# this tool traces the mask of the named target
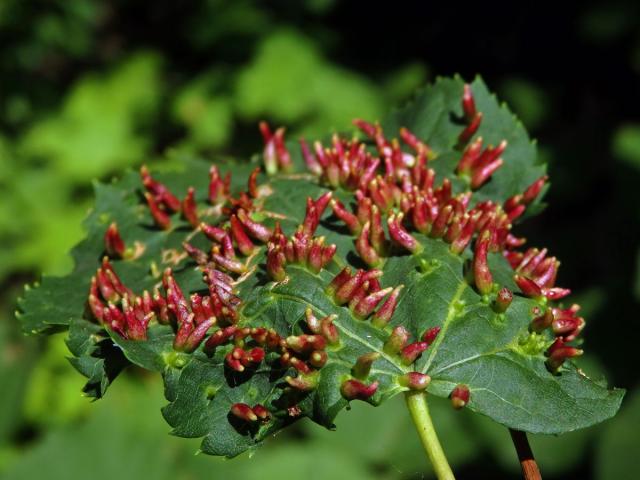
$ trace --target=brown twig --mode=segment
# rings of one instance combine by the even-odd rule
[[[510,433],[520,462],[523,474],[523,478],[526,480],[541,480],[541,475],[530,446],[525,432],[510,429]]]

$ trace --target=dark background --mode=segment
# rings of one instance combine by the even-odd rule
[[[242,0],[181,2],[4,0],[0,5],[0,345],[0,474],[12,478],[37,478],[45,464],[49,478],[242,478],[275,478],[298,475],[314,478],[420,478],[431,474],[399,402],[374,410],[361,406],[339,417],[337,433],[304,424],[272,440],[257,455],[228,462],[193,455],[198,443],[170,437],[158,411],[162,404],[160,384],[135,371],[114,386],[105,400],[93,405],[79,395],[82,380],[66,362],[63,336],[45,341],[22,337],[12,312],[23,285],[44,273],[63,274],[71,267],[66,251],[83,236],[80,223],[91,203],[91,180],[106,180],[139,163],[172,163],[171,152],[179,148],[210,158],[232,154],[246,158],[261,147],[256,122],[263,118],[309,135],[348,128],[351,117],[380,118],[394,105],[409,99],[416,88],[440,75],[460,74],[469,81],[478,73],[524,122],[549,165],[551,181],[546,212],[519,228],[533,246],[546,246],[563,261],[558,283],[572,287],[587,319],[584,367],[605,374],[610,384],[630,390],[618,418],[591,429],[557,438],[532,438],[545,478],[634,478],[633,449],[638,447],[640,414],[636,352],[640,287],[638,276],[640,149],[640,6],[637,2],[585,1],[576,6],[525,4],[463,6],[457,2],[393,2],[378,5],[328,0],[251,2]],[[444,446],[461,478],[518,478],[518,467],[505,431],[466,412],[454,415],[444,403],[434,406]]]

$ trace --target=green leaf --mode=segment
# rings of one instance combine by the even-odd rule
[[[463,260],[449,252],[443,243],[425,239],[423,258],[433,265],[428,273],[417,273],[417,265],[387,264],[384,277],[391,281],[405,279],[405,291],[395,316],[403,325],[410,325],[413,332],[422,332],[434,326],[442,327],[438,338],[418,365],[433,378],[429,393],[447,397],[456,384],[463,383],[469,386],[473,400],[469,407],[509,427],[534,433],[560,433],[592,425],[612,416],[618,409],[623,394],[622,390],[609,391],[570,368],[557,376],[550,374],[545,366],[542,351],[532,354],[525,348],[532,338],[528,332],[529,323],[534,316],[530,311],[536,306],[533,301],[516,296],[504,317],[498,314],[471,288],[462,276]],[[505,261],[494,264],[494,277],[498,266],[505,269],[509,268]]]
[[[257,431],[246,428],[229,413],[230,404],[245,403],[252,405],[259,403],[267,405],[278,399],[274,397],[276,392],[270,381],[269,372],[258,372],[249,379],[242,381],[237,377],[228,375],[220,363],[216,364],[208,361],[194,359],[181,372],[175,400],[162,410],[164,417],[173,428],[172,434],[184,437],[204,437],[201,448],[206,453],[217,455],[235,456],[256,446],[258,441],[282,427],[286,422],[277,420],[267,427],[262,427]]]
[[[535,180],[545,173],[546,166],[538,161],[535,143],[531,141],[522,124],[505,105],[498,102],[495,95],[491,94],[482,80],[478,77],[471,83],[477,110],[483,113],[483,118],[476,136],[481,136],[487,144],[497,145],[503,140],[507,140],[508,146],[502,156],[504,164],[493,176],[491,180],[473,197],[478,201],[488,199],[495,201],[503,201],[511,196],[521,192]],[[455,149],[463,124],[460,98],[464,82],[460,77],[450,78],[438,78],[435,84],[424,89],[406,106],[393,112],[383,124],[385,131],[394,132],[403,126],[410,129],[430,146],[440,158],[433,161],[430,165],[438,174],[449,176],[461,155],[461,151]]]
[[[123,369],[130,364],[124,356],[122,351],[105,335],[103,329],[98,325],[77,319],[72,322],[69,329],[69,336],[66,342],[69,350],[74,356],[69,359],[70,363],[83,375],[88,379],[82,391],[89,397],[100,398],[105,394],[108,387]]]
[[[249,258],[236,257],[246,263],[247,273],[235,276],[234,289],[241,302],[237,310],[239,328],[273,328],[281,338],[308,333],[304,316],[307,309],[320,319],[331,314],[340,342],[326,346],[327,364],[313,368],[308,380],[315,387],[302,391],[290,387],[287,378],[298,374],[286,362],[285,347],[270,347],[264,360],[240,373],[230,369],[225,359],[234,349],[255,346],[249,336],[226,343],[206,354],[200,346],[192,354],[174,350],[175,327],[150,322],[146,341],[126,339],[92,319],[85,306],[90,283],[104,253],[103,235],[108,225],[115,220],[127,246],[137,246],[136,257],[111,262],[120,279],[138,295],[160,285],[163,270],[169,266],[185,295],[207,292],[201,271],[181,249],[185,240],[208,252],[212,242],[174,213],[169,230],[157,229],[142,198],[143,188],[135,173],[127,173],[120,182],[96,186],[96,206],[86,222],[87,238],[72,252],[77,266],[67,278],[46,277],[39,287],[27,291],[19,306],[25,331],[46,332],[68,328],[74,366],[90,379],[86,391],[99,398],[122,367],[129,363],[163,374],[167,404],[162,413],[176,435],[202,439],[201,450],[208,454],[234,456],[257,447],[262,440],[304,416],[331,429],[339,412],[349,405],[340,387],[357,373],[352,368],[363,354],[378,355],[364,383],[378,382],[376,392],[366,400],[375,406],[405,390],[401,377],[414,370],[431,376],[428,394],[446,398],[457,384],[467,384],[472,395],[467,408],[509,427],[534,433],[561,433],[587,427],[615,415],[624,392],[591,380],[570,364],[553,373],[546,366],[545,352],[555,339],[553,332],[530,333],[530,322],[548,306],[546,298],[529,298],[519,293],[510,263],[500,254],[490,254],[489,265],[495,287],[489,294],[479,294],[468,268],[473,252],[453,253],[445,240],[412,233],[422,248],[413,254],[391,247],[380,266],[382,287],[404,286],[390,324],[383,328],[356,316],[347,305],[338,305],[325,289],[345,264],[355,269],[363,265],[348,231],[330,215],[324,215],[316,233],[337,246],[337,254],[318,274],[295,262],[286,265],[286,279],[274,283],[266,273],[266,249],[260,241]],[[383,125],[388,135],[405,125],[429,144],[437,156],[428,164],[436,170],[438,183],[452,176],[454,194],[466,192],[466,183],[453,175],[461,152],[456,146],[463,127],[461,105],[462,79],[441,79],[418,95],[410,105],[393,113]],[[522,191],[545,172],[545,165],[537,162],[535,147],[521,125],[505,107],[500,105],[478,78],[472,85],[478,109],[485,114],[479,132],[492,145],[508,139],[503,165],[484,186],[473,192],[472,205],[487,199],[499,204]],[[307,197],[316,198],[329,190],[314,175],[298,172],[257,177],[262,195],[251,200],[253,219],[273,228],[276,218],[289,237],[304,220]],[[152,174],[181,199],[193,185],[201,221],[226,226],[230,208],[235,208],[254,164],[218,163],[223,174],[232,170],[231,194],[235,200],[220,208],[207,205],[208,164],[184,158],[180,170]],[[430,328],[440,327],[440,332],[428,350],[410,364],[384,346],[394,326],[404,325],[415,342]],[[266,406],[270,416],[263,421],[247,422],[230,413],[234,403]],[[506,313],[496,313],[492,304],[497,288],[505,286],[516,293]],[[350,208],[354,202],[353,192],[337,189],[332,194]],[[528,207],[527,214],[535,213],[541,204]]]

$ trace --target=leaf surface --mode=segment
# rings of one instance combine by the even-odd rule
[[[76,267],[67,278],[47,278],[26,292],[20,306],[24,330],[33,334],[68,328],[72,363],[88,380],[85,392],[100,398],[120,370],[130,363],[163,374],[168,402],[162,413],[176,436],[203,438],[201,448],[207,454],[234,456],[257,446],[266,437],[304,416],[331,428],[338,413],[348,405],[340,386],[355,375],[352,369],[360,356],[372,353],[378,354],[367,377],[360,379],[367,384],[378,381],[378,388],[368,401],[375,405],[407,389],[400,378],[413,370],[431,375],[430,394],[446,398],[457,384],[468,384],[472,396],[468,408],[511,428],[537,433],[561,433],[589,426],[611,417],[618,409],[624,392],[593,382],[569,364],[554,374],[545,367],[545,352],[555,337],[548,330],[540,334],[529,332],[530,323],[545,303],[519,294],[510,264],[498,253],[490,255],[489,264],[495,284],[517,292],[506,314],[495,313],[492,303],[495,293],[480,295],[469,277],[470,250],[455,255],[444,240],[413,233],[422,248],[418,254],[391,248],[381,267],[381,287],[404,286],[390,324],[382,329],[356,316],[348,305],[338,305],[325,289],[345,264],[355,269],[363,266],[350,232],[333,216],[325,212],[316,233],[337,246],[337,254],[318,274],[296,264],[286,264],[286,281],[274,282],[266,273],[266,248],[258,241],[251,257],[240,257],[249,271],[235,278],[234,289],[242,302],[238,309],[238,327],[274,329],[282,339],[307,333],[305,310],[310,309],[317,318],[333,315],[340,343],[326,346],[327,363],[314,373],[315,388],[303,392],[290,387],[286,377],[296,377],[297,371],[268,350],[264,362],[237,373],[224,364],[235,345],[225,344],[206,354],[201,347],[191,354],[174,350],[175,327],[151,322],[145,341],[130,340],[92,320],[85,306],[90,284],[104,254],[104,231],[114,220],[128,246],[137,246],[135,259],[112,261],[115,271],[137,296],[161,286],[162,271],[169,266],[185,295],[208,292],[199,268],[181,248],[184,240],[207,252],[212,242],[174,213],[170,230],[157,229],[142,196],[144,190],[136,174],[127,173],[118,183],[96,186],[96,207],[86,220],[87,238],[73,250]],[[392,113],[382,126],[387,133],[406,126],[431,146],[436,156],[428,165],[436,170],[436,184],[451,176],[454,194],[464,192],[467,185],[453,174],[462,153],[456,144],[463,125],[460,103],[463,81],[443,78],[421,92],[409,105]],[[478,109],[485,115],[478,134],[495,146],[504,138],[509,145],[503,156],[504,164],[483,187],[473,193],[472,204],[489,199],[498,204],[519,193],[545,172],[545,165],[537,162],[535,146],[514,116],[491,95],[479,78],[472,85]],[[263,192],[253,219],[273,228],[277,220],[289,237],[304,220],[308,196],[315,199],[330,189],[312,175],[298,171],[269,178],[260,173],[257,180]],[[152,174],[181,199],[192,185],[195,189],[200,219],[211,224],[227,225],[225,210],[206,204],[209,164],[184,159],[182,171]],[[440,327],[440,332],[428,349],[410,365],[384,346],[394,326],[404,325],[415,342],[430,328]],[[231,194],[238,199],[255,164],[220,164],[221,174],[232,171]],[[245,423],[229,412],[235,403],[266,406],[270,416],[263,422]],[[355,202],[352,192],[336,188],[332,195],[353,209]],[[537,200],[526,212],[534,213],[541,207]],[[300,155],[294,152],[295,164],[300,165]]]

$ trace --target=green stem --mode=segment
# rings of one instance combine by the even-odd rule
[[[413,421],[416,427],[423,446],[433,466],[435,472],[439,480],[456,480],[449,465],[441,445],[439,441],[430,416],[425,393],[416,391],[407,391],[405,394],[405,399]]]

